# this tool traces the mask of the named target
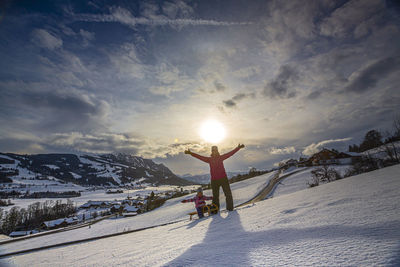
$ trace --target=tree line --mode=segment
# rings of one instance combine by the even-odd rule
[[[388,130],[384,132],[385,139],[383,138],[383,134],[379,131],[374,129],[367,132],[364,137],[363,141],[358,145],[354,144],[349,146],[348,151],[351,152],[358,152],[358,153],[362,152],[379,147],[383,145],[393,145],[394,148],[394,142],[400,141],[400,116],[394,119],[392,130]]]
[[[13,207],[8,211],[4,211],[0,208],[0,233],[7,235],[14,231],[19,230],[27,231],[39,228],[43,222],[67,217],[76,213],[76,207],[71,200],[67,200],[64,204],[60,199],[56,201],[37,202],[29,205],[27,208]]]

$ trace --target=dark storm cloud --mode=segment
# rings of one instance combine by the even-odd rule
[[[263,92],[265,96],[276,98],[291,98],[296,96],[296,91],[294,88],[295,84],[299,79],[299,75],[296,69],[288,65],[281,66],[277,75],[273,80],[266,85]]]
[[[345,92],[349,92],[362,93],[374,88],[379,81],[385,79],[389,75],[394,72],[400,70],[400,57],[388,57],[390,58],[385,58],[377,61],[367,66],[356,72],[351,75],[349,84],[345,87]]]

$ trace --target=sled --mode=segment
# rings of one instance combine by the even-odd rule
[[[218,208],[213,202],[212,204],[206,205],[203,207],[203,214],[209,213],[208,214],[209,217],[210,215],[218,213]],[[190,214],[190,220],[192,220],[192,216],[195,215],[197,215],[197,212],[195,211],[188,214],[189,216]]]

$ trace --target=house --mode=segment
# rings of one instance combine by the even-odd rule
[[[111,212],[114,213],[122,213],[124,206],[120,205],[113,205],[110,209]]]
[[[288,159],[290,160],[281,161],[279,164],[279,168],[285,170],[289,169],[291,167],[297,167],[298,163],[298,161],[294,159]]]
[[[123,209],[122,214],[124,217],[135,216],[138,214],[139,210],[139,208],[135,206],[125,205]]]
[[[80,208],[84,209],[99,208],[106,208],[110,206],[111,205],[110,202],[106,201],[88,201],[88,202],[80,206]]]
[[[73,217],[69,218],[64,218],[48,221],[42,223],[41,228],[47,230],[59,228],[69,226],[67,225],[77,224],[79,221],[77,217]]]
[[[338,164],[343,165],[352,164],[354,160],[361,158],[361,154],[352,152],[340,152],[323,148],[320,152],[316,153],[313,155],[307,160],[306,165],[310,165],[309,166],[313,165],[334,164]]]
[[[336,164],[338,163],[337,159],[338,155],[339,154],[334,151],[328,150],[330,149],[323,148],[322,150],[317,153],[316,153],[309,158],[308,161],[309,162],[313,165],[332,164]]]
[[[14,231],[9,234],[9,237],[19,237],[28,235],[40,232],[36,230],[29,230],[27,231]]]

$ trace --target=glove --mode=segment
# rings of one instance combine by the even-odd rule
[[[188,150],[185,150],[184,153],[187,154],[191,154],[191,152],[188,148]]]
[[[245,145],[243,144],[239,144],[238,147],[240,149],[245,147]]]
[[[182,200],[181,203],[186,203],[187,201],[186,200]]]

